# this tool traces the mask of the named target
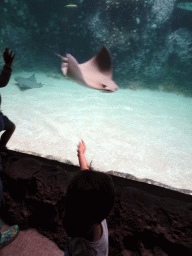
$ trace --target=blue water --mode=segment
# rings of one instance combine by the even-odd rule
[[[81,86],[61,76],[57,79],[50,77],[50,73],[36,72],[37,81],[43,84],[44,87],[21,92],[15,84],[14,77],[20,75],[27,78],[34,73],[29,72],[13,73],[9,85],[1,90],[3,102],[2,107],[3,111],[16,125],[16,131],[8,144],[8,148],[29,152],[34,152],[45,157],[50,156],[64,162],[68,160],[78,166],[77,151],[77,145],[82,138],[87,145],[86,157],[89,164],[92,160],[92,165],[95,169],[106,172],[111,170],[131,174],[139,178],[148,178],[177,188],[192,189],[192,174],[191,170],[192,162],[192,98],[185,97],[181,94],[169,93],[162,91],[120,89],[114,93],[107,94]]]

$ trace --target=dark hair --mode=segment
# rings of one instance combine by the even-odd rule
[[[65,211],[63,221],[63,225],[66,232],[68,236],[73,237],[81,237],[85,235],[90,229],[93,224],[98,224],[108,216],[113,207],[114,203],[114,199],[115,195],[114,186],[112,179],[109,175],[104,173],[91,170],[84,170],[77,174],[71,181],[68,188],[65,198]]]

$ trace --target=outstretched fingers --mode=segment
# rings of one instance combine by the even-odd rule
[[[77,146],[77,150],[78,154],[81,152],[83,152],[83,154],[86,149],[86,146],[83,140],[81,140]]]

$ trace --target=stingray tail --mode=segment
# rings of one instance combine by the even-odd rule
[[[67,62],[67,58],[59,54],[52,50],[49,50],[59,57],[62,61]]]

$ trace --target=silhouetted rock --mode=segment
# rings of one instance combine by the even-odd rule
[[[116,192],[115,204],[111,213],[107,219],[109,230],[109,255],[124,256],[129,255],[133,256],[140,255],[192,255],[192,201],[190,195],[186,195],[178,192],[132,180],[122,178],[111,175],[114,181]],[[72,176],[78,171],[80,171],[79,167],[35,156],[10,151],[7,156],[2,159],[4,169],[1,174],[4,192],[4,197],[0,212],[0,217],[10,225],[18,224],[20,229],[35,228],[44,235],[58,244],[61,249],[65,248],[66,234],[62,222],[62,216],[64,207],[63,203],[67,187]]]

